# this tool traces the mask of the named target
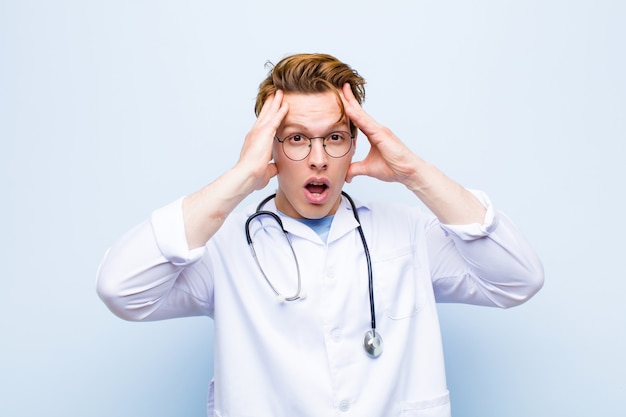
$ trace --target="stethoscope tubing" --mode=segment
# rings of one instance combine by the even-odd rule
[[[351,197],[346,192],[342,191],[342,195],[348,200],[352,208],[354,217],[358,224],[357,228],[363,245],[366,260],[368,275],[369,303],[370,301],[371,328],[373,335],[376,336],[376,328],[375,305],[374,299],[373,276],[371,258],[368,246],[364,234],[355,204]]]
[[[301,277],[298,259],[288,234],[283,225],[282,221],[278,215],[271,211],[263,210],[264,205],[269,201],[277,196],[273,194],[264,199],[257,207],[255,213],[248,217],[245,224],[245,231],[247,243],[251,250],[254,259],[265,280],[276,295],[283,300],[288,301],[293,301],[304,298],[301,292]],[[270,216],[278,223],[288,242],[296,264],[298,279],[298,284],[296,293],[288,297],[283,296],[274,286],[269,278],[265,273],[258,259],[251,236],[249,227],[252,220],[261,216]],[[354,218],[357,222],[357,228],[364,250],[366,260],[368,275],[368,283],[371,325],[371,331],[366,332],[364,343],[365,350],[371,357],[376,358],[382,353],[382,338],[376,333],[376,323],[375,306],[373,282],[373,270],[370,253],[357,211],[355,203],[352,199],[345,191],[340,192],[350,203]]]
[[[298,279],[297,290],[294,296],[284,297],[284,301],[294,301],[301,298],[301,280],[300,269],[297,257],[287,231],[285,230],[282,222],[279,216],[270,211],[260,210],[259,208],[263,206],[269,199],[274,198],[275,194],[265,199],[257,208],[257,211],[248,218],[245,225],[246,238],[254,259],[265,280],[276,295],[280,297],[281,295],[279,291],[274,286],[265,273],[261,265],[255,250],[250,233],[249,226],[251,221],[260,216],[268,215],[274,218],[280,226],[281,229],[287,239],[296,264]]]

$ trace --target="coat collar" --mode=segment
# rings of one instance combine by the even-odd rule
[[[335,214],[328,236],[328,244],[340,238],[357,227],[358,223],[355,218],[350,203],[345,196],[342,196],[342,200]],[[277,211],[274,198],[265,204],[263,210],[271,211],[278,214],[286,231],[294,235],[323,245],[322,241],[319,237],[311,228],[294,218],[285,215]],[[369,211],[369,206],[363,203],[358,200],[354,200],[357,210],[365,209]]]

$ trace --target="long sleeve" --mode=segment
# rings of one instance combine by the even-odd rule
[[[427,230],[432,277],[437,302],[452,302],[494,306],[506,308],[518,305],[529,299],[542,287],[544,279],[543,267],[538,257],[526,239],[507,216],[495,210],[485,193],[473,192],[488,209],[484,224],[458,226],[442,225],[435,221],[431,222]]]
[[[140,224],[128,232],[107,251],[98,271],[97,278],[97,293],[111,311],[123,319],[135,321],[144,320],[156,320],[187,316],[210,315],[212,310],[212,286],[207,274],[199,273],[209,268],[202,256],[205,252],[205,247],[189,251],[185,240],[180,199],[158,210],[152,214],[151,219]]]

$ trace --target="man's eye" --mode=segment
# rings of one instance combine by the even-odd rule
[[[344,134],[340,132],[336,132],[338,133],[333,133],[329,135],[329,141],[334,142],[339,142],[347,140],[347,136]]]
[[[302,135],[298,134],[296,134],[289,137],[289,141],[294,144],[302,143],[305,140]]]

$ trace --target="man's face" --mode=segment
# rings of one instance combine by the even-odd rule
[[[281,143],[274,141],[273,158],[278,170],[278,187],[276,202],[277,209],[293,218],[321,218],[335,213],[341,200],[341,191],[345,181],[346,174],[354,153],[354,145],[345,156],[338,158],[331,157],[324,150],[321,139],[313,139],[310,154],[301,161],[293,161],[284,154]],[[288,93],[284,95],[283,101],[288,103],[289,111],[277,131],[277,136],[282,139],[290,135],[298,133],[311,137],[325,136],[334,131],[350,131],[349,121],[345,117],[339,121],[341,113],[336,94],[331,92],[312,94]]]

